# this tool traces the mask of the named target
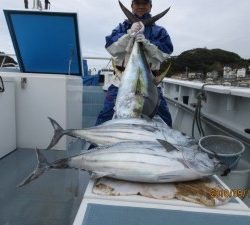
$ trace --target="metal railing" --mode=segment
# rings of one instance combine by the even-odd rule
[[[18,64],[17,62],[17,64],[13,63],[6,63],[6,61],[7,57],[14,58],[16,58],[16,56],[17,55],[13,54],[0,53],[0,57],[2,57],[2,61],[0,63],[0,68],[7,67],[19,67]]]
[[[0,93],[4,92],[5,90],[3,80],[1,76],[0,77]]]
[[[18,62],[15,54],[12,54],[0,53],[0,58],[2,58],[2,60],[0,60],[0,70],[4,67],[10,67],[19,68]],[[105,61],[108,62],[104,64],[100,67],[103,68],[107,68],[112,66],[111,63],[111,57],[104,57],[86,56],[82,56],[82,60],[88,60],[88,64],[90,61],[90,67],[94,68],[97,66],[93,65],[91,67],[91,61]],[[7,63],[6,61],[7,57],[10,57],[14,59],[17,63],[18,64],[12,63]],[[70,68],[70,63],[69,66]]]

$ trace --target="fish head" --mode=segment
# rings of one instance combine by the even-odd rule
[[[181,148],[183,158],[185,163],[188,167],[205,176],[214,174],[221,170],[223,166],[219,160],[215,157],[212,157],[208,155],[208,154],[197,149],[192,149],[184,147]]]

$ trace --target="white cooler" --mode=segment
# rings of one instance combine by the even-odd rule
[[[53,128],[49,122],[48,117],[55,119],[64,129],[73,128],[82,128],[82,81],[81,77],[64,75],[38,74],[16,73],[5,73],[4,77],[10,77],[15,80],[16,88],[16,99],[17,143],[17,148],[37,148],[46,149],[54,133]],[[71,144],[73,144],[77,140],[70,137],[64,136],[53,149],[64,150],[69,149]],[[21,84],[21,80],[26,80],[26,83]]]
[[[15,87],[14,80],[10,78],[2,77],[4,88],[4,92],[0,92],[0,158],[1,158],[12,151],[16,149],[16,130],[15,109]],[[0,75],[1,77],[1,72]]]

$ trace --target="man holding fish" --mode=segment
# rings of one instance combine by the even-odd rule
[[[104,106],[97,119],[96,125],[102,124],[104,122],[113,118],[115,104],[116,104],[117,93],[121,83],[121,72],[123,72],[128,63],[131,54],[134,41],[143,45],[143,50],[146,60],[151,72],[155,77],[160,76],[160,70],[162,65],[173,51],[173,46],[170,38],[167,32],[163,27],[157,26],[154,22],[167,13],[167,9],[164,14],[151,17],[150,13],[152,6],[152,0],[132,0],[131,6],[133,14],[132,19],[129,11],[120,3],[121,6],[124,12],[129,19],[118,25],[112,32],[112,34],[106,37],[106,50],[113,56],[114,60],[116,74],[111,85],[108,90],[104,104]],[[160,87],[158,87],[158,94],[157,98],[158,100],[157,107],[155,107],[154,113],[145,116],[153,117],[155,113],[161,117],[168,126],[172,127],[172,119],[165,99],[164,98]],[[149,96],[153,95],[153,93],[149,93]],[[159,82],[155,82],[157,85]]]

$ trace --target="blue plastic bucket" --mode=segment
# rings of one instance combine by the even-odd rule
[[[208,154],[209,156],[213,157],[217,157],[218,160],[228,168],[232,169],[236,167],[242,155],[245,150],[245,147],[242,142],[239,141],[231,137],[219,135],[210,135],[204,137],[200,139],[198,144],[200,149]]]

